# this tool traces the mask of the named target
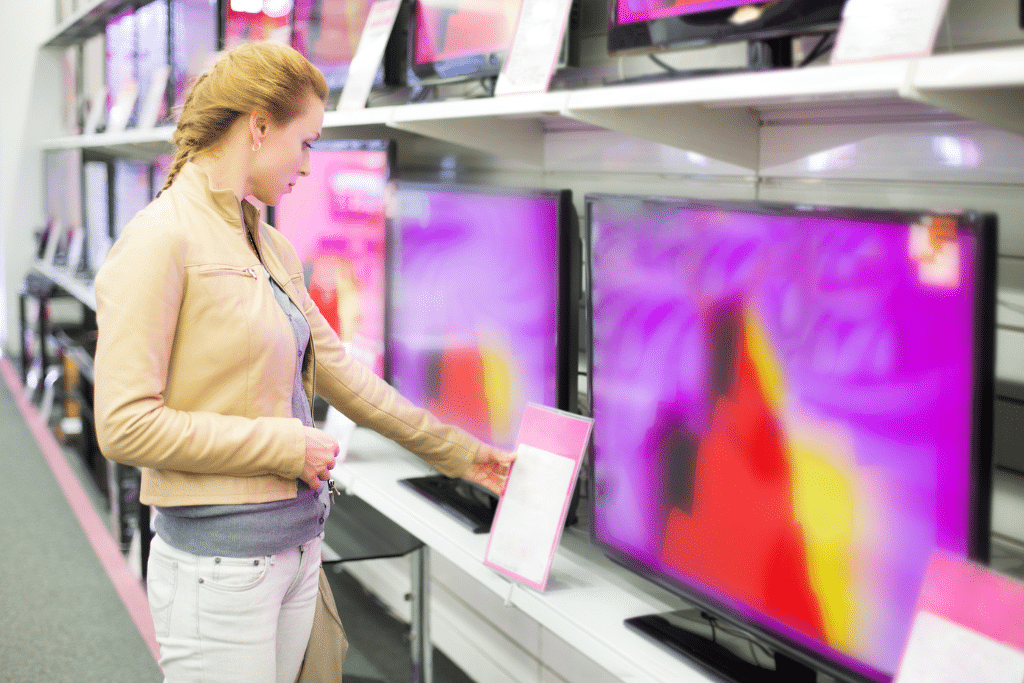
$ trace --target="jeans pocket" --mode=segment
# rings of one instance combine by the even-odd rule
[[[219,557],[214,560],[213,569],[209,579],[212,587],[230,591],[241,591],[249,589],[258,585],[266,575],[269,564],[269,557],[239,558]]]
[[[156,635],[161,638],[169,635],[171,623],[172,607],[177,588],[178,570],[178,563],[153,557],[150,563],[147,578],[147,595]]]

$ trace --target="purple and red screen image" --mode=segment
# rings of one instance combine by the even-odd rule
[[[559,195],[442,189],[438,187],[399,184],[396,199],[396,215],[391,232],[393,259],[391,276],[389,345],[393,385],[412,401],[483,440],[505,448],[512,448],[527,401],[557,408],[559,284]]]
[[[425,64],[450,59],[505,51],[510,47],[518,18],[521,0],[416,0],[416,33],[414,57],[415,64]]]
[[[370,0],[296,0],[293,7],[292,45],[323,72],[331,90],[342,88],[348,76],[348,71],[364,29],[371,4]]]
[[[972,419],[975,394],[975,301],[979,237],[947,215],[900,223],[835,214],[696,206],[676,201],[599,197],[591,199],[595,539],[658,574],[811,651],[867,676],[885,680],[896,671],[928,560],[936,547],[967,557],[971,538]]]
[[[388,152],[383,149],[329,149],[333,141],[317,142],[311,153],[311,174],[296,184],[291,193],[284,195],[275,210],[275,227],[292,243],[308,272],[308,291],[323,315],[351,352],[379,375],[383,375],[384,342],[385,244],[384,194],[388,176]]]
[[[708,11],[724,9],[752,4],[750,0],[616,0],[616,21],[618,25],[647,21]]]

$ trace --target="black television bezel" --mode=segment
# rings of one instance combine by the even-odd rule
[[[992,495],[992,461],[995,360],[997,240],[997,218],[995,214],[972,211],[920,211],[808,205],[755,201],[687,199],[678,197],[589,193],[585,196],[584,245],[586,306],[588,401],[591,416],[594,408],[593,383],[594,316],[593,299],[593,204],[603,200],[624,200],[683,205],[696,209],[862,220],[884,222],[913,222],[925,215],[951,215],[957,217],[958,227],[969,229],[977,236],[979,248],[975,256],[976,273],[971,446],[970,507],[968,559],[984,564],[989,563]],[[678,596],[706,613],[734,626],[753,640],[802,665],[852,683],[889,683],[893,678],[880,670],[875,678],[852,668],[855,664],[873,669],[872,665],[833,649],[837,656],[830,657],[771,629],[768,625],[747,617],[712,595],[647,565],[600,537],[597,527],[596,462],[599,458],[596,435],[600,428],[599,422],[595,421],[590,454],[586,461],[589,511],[589,536],[591,543],[617,564]],[[732,680],[706,662],[695,659],[696,664],[714,676]]]
[[[609,55],[641,54],[743,40],[758,41],[777,39],[789,36],[834,31],[839,25],[845,0],[825,0],[828,5],[822,9],[823,0],[773,0],[776,7],[768,8],[760,19],[743,26],[734,26],[722,21],[714,22],[715,18],[724,17],[738,7],[678,15],[618,25],[616,18],[616,5],[625,0],[608,0],[608,25],[607,48]]]
[[[556,405],[552,407],[574,413],[580,412],[577,397],[579,354],[579,302],[581,294],[582,253],[578,217],[573,203],[571,190],[560,189],[500,187],[486,185],[409,181],[396,181],[395,186],[396,199],[400,192],[410,190],[491,196],[506,195],[521,197],[543,197],[557,200],[558,216],[556,256],[558,262],[557,321],[555,346],[556,360],[555,393]],[[395,218],[391,215],[387,221],[386,252],[388,256],[388,268],[385,323],[388,333],[386,337],[385,364],[392,374],[393,350],[394,280],[397,271],[394,234],[399,227]],[[389,381],[395,377],[389,374]]]
[[[456,83],[482,79],[495,78],[500,74],[511,45],[505,49],[480,53],[459,59],[473,59],[472,69],[456,75],[445,75],[440,65],[452,60],[439,60],[418,64],[415,60],[415,55],[418,0],[403,0],[384,58],[384,78],[386,84],[400,86],[427,86]],[[572,0],[556,70],[578,65],[580,52],[579,19],[579,0]]]

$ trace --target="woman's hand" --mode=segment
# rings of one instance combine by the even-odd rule
[[[311,427],[305,427],[305,460],[302,472],[299,478],[307,483],[312,490],[318,491],[322,481],[327,481],[330,477],[330,472],[335,466],[339,452],[339,445],[336,439],[322,431]]]
[[[511,464],[516,456],[511,453],[499,450],[488,444],[482,444],[476,457],[463,477],[468,480],[483,486],[500,496]]]

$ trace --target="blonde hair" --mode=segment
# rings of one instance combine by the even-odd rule
[[[182,105],[173,137],[175,156],[162,191],[169,187],[186,162],[196,154],[213,146],[238,118],[259,109],[265,111],[278,123],[286,124],[303,112],[309,94],[314,94],[324,102],[329,94],[324,75],[295,49],[280,42],[264,41],[242,44],[223,53],[210,69],[197,78]]]

